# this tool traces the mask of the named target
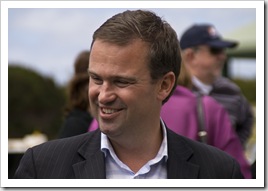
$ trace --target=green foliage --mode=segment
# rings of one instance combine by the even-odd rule
[[[232,81],[234,81],[241,89],[241,90],[250,103],[252,103],[252,104],[256,103],[256,80],[248,80],[236,79],[232,79]]]
[[[9,138],[21,138],[26,134],[30,134],[34,132],[34,131],[38,131],[47,135],[49,139],[56,138],[57,135],[62,122],[62,113],[66,98],[62,88],[57,86],[52,79],[42,76],[35,71],[18,66],[13,65],[9,65],[8,72],[8,130]]]

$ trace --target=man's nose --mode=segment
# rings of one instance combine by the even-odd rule
[[[220,60],[225,61],[226,59],[226,55],[225,51],[220,52],[218,55],[217,55]]]
[[[111,84],[107,83],[103,83],[100,89],[100,90],[98,98],[99,103],[104,104],[110,103],[111,102],[115,100],[116,99],[116,95],[114,89],[114,88]]]

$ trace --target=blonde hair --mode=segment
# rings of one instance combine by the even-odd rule
[[[190,73],[187,69],[183,60],[182,61],[180,70],[180,74],[178,78],[177,84],[185,87],[191,89],[192,87],[192,82]]]

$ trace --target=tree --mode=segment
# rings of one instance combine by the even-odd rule
[[[63,109],[66,99],[64,92],[62,87],[58,87],[51,78],[42,76],[33,70],[14,65],[9,65],[8,72],[8,130],[9,138],[22,138],[26,134],[30,134],[34,132],[34,131],[38,131],[47,135],[48,139],[52,139],[56,138],[62,122],[62,117]]]

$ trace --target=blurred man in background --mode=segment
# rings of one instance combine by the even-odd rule
[[[254,120],[253,114],[251,106],[242,93],[239,87],[227,78],[222,76],[223,67],[226,61],[226,55],[225,50],[228,48],[233,48],[237,46],[238,42],[232,41],[224,40],[217,31],[213,25],[209,24],[195,24],[190,27],[182,34],[180,43],[182,51],[182,56],[186,67],[190,72],[192,76],[193,91],[204,95],[208,95],[212,97],[224,106],[227,111],[228,111],[232,124],[236,131],[244,148],[251,134]]]

